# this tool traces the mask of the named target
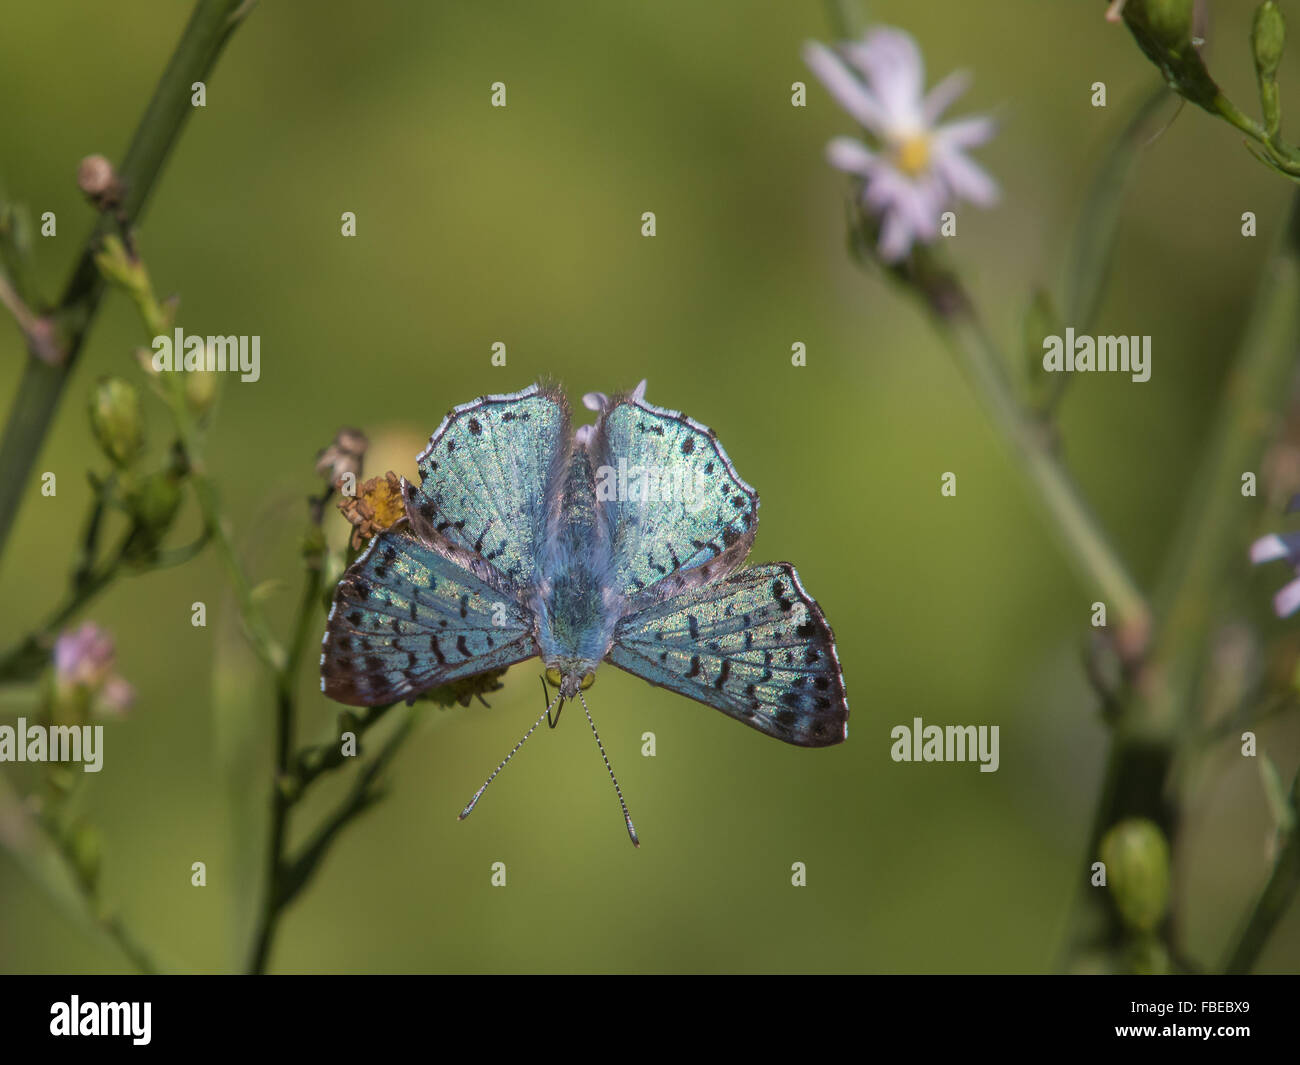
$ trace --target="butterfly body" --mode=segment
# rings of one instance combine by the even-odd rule
[[[640,388],[612,399],[591,393],[583,401],[599,414],[595,424],[571,431],[568,404],[559,390],[539,384],[514,394],[483,397],[451,411],[419,458],[421,485],[402,482],[407,516],[375,539],[339,582],[322,648],[322,689],[334,699],[355,705],[376,705],[414,697],[429,688],[537,656],[560,675],[560,697],[571,698],[604,661],[720,710],[760,731],[799,746],[828,746],[847,736],[848,707],[832,631],[788,562],[742,568],[757,527],[758,494],[741,480],[712,431],[682,414],[647,404]]]
[[[610,592],[612,557],[609,540],[596,508],[594,475],[585,449],[577,449],[570,459],[559,507],[551,515],[545,551],[540,555],[530,604],[536,619],[535,634],[543,663],[560,674],[563,695],[571,698],[583,678],[593,673],[612,647],[615,626],[621,617],[617,600]]]

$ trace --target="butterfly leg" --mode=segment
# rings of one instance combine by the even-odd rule
[[[548,706],[546,711],[548,726],[552,730],[556,728],[558,724],[564,703],[561,697],[556,712],[553,722],[550,716],[549,690],[547,686],[546,678],[543,674],[540,678],[543,684],[544,702]]]

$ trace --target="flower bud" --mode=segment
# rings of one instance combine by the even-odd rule
[[[1173,49],[1190,40],[1193,21],[1193,0],[1130,0],[1124,11],[1124,16],[1132,21],[1141,20],[1154,40],[1168,48]]]
[[[366,436],[358,430],[349,428],[342,428],[337,433],[334,441],[317,455],[316,472],[326,478],[331,485],[337,486],[344,476],[349,475],[355,480],[360,477],[364,458],[369,442]]]
[[[1275,138],[1280,129],[1281,113],[1276,75],[1281,62],[1285,41],[1285,21],[1274,0],[1266,0],[1256,11],[1252,33],[1252,45],[1257,74],[1264,125],[1269,136]]]
[[[1285,44],[1285,19],[1274,0],[1264,0],[1255,13],[1252,32],[1252,45],[1257,72],[1261,78],[1274,78],[1279,68]]]
[[[100,210],[108,210],[120,205],[124,192],[123,186],[110,161],[102,155],[92,155],[83,158],[79,166],[77,180],[80,191]]]
[[[100,381],[91,395],[89,412],[92,431],[104,454],[117,466],[126,467],[137,457],[143,445],[143,428],[138,393],[129,383],[117,378],[107,378]]]
[[[219,374],[213,371],[197,370],[186,373],[184,382],[185,402],[195,417],[201,420],[208,413],[216,399],[219,382]]]
[[[179,478],[171,470],[163,470],[145,477],[129,500],[129,504],[138,523],[155,534],[155,538],[161,535],[170,525],[180,505],[182,498]]]
[[[1170,858],[1168,845],[1159,827],[1148,819],[1129,818],[1113,826],[1101,840],[1100,855],[1106,867],[1107,883],[1112,897],[1123,921],[1130,930],[1142,933],[1151,932],[1159,925],[1167,910],[1170,891]]]

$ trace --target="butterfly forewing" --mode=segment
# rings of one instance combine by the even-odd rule
[[[351,705],[380,705],[411,697],[429,688],[518,662],[538,654],[530,617],[520,606],[419,539],[403,521],[375,538],[365,553],[350,567],[336,589],[321,655],[322,689],[329,697]]]
[[[716,708],[769,735],[800,746],[817,747],[840,743],[847,735],[848,706],[832,632],[816,602],[803,589],[794,568],[786,563],[772,563],[745,569],[624,618],[617,627],[608,660],[627,671]]]
[[[561,392],[535,384],[518,393],[483,397],[453,409],[434,433],[426,450],[418,458],[421,486],[405,485],[406,505],[412,528],[426,541],[437,544],[439,537],[460,550],[478,556],[505,579],[499,581],[487,567],[475,566],[477,572],[502,588],[521,590],[532,580],[547,524],[546,517],[566,465],[570,447],[568,407]],[[457,555],[463,565],[469,561],[468,555]]]
[[[619,591],[640,604],[662,599],[726,574],[744,560],[752,543],[757,523],[758,495],[737,473],[712,431],[679,412],[656,407],[634,395],[618,399],[603,412],[592,438],[598,504],[609,527],[614,559],[614,580]]]

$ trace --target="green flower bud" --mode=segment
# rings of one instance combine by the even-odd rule
[[[186,372],[184,382],[185,400],[187,405],[196,418],[202,420],[211,408],[216,399],[219,381],[218,373],[204,370]]]
[[[169,527],[182,501],[181,485],[178,478],[171,471],[161,471],[144,478],[129,500],[132,512],[140,524],[159,536]]]
[[[1264,125],[1270,137],[1275,137],[1280,129],[1281,113],[1276,75],[1281,62],[1285,41],[1285,21],[1274,0],[1266,0],[1256,11],[1253,25],[1252,40]]]
[[[1100,855],[1106,867],[1107,883],[1112,897],[1123,921],[1130,930],[1147,934],[1157,927],[1167,911],[1170,892],[1170,857],[1168,845],[1159,827],[1147,819],[1129,818],[1113,826],[1101,840]]]
[[[121,379],[109,378],[100,380],[91,396],[89,411],[91,427],[96,439],[106,456],[118,467],[127,466],[137,457],[143,446],[143,426],[138,394],[133,386]]]
[[[1285,19],[1274,0],[1265,0],[1255,12],[1252,34],[1252,44],[1256,68],[1261,78],[1275,76],[1280,65],[1285,43]]]
[[[1123,14],[1129,21],[1142,23],[1152,39],[1167,48],[1173,49],[1190,40],[1193,20],[1193,0],[1129,0]]]

